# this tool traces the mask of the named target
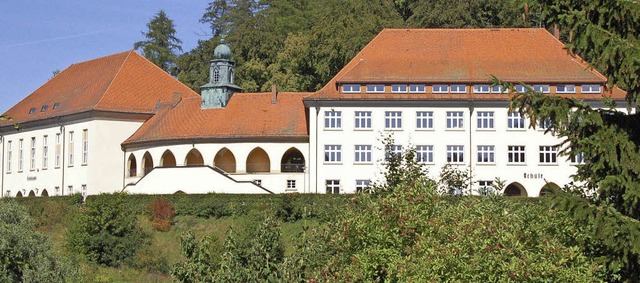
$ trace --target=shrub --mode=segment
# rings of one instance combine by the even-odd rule
[[[147,211],[148,215],[154,229],[161,231],[168,231],[171,229],[173,218],[175,214],[172,203],[168,200],[164,198],[159,198],[149,203],[148,202]]]

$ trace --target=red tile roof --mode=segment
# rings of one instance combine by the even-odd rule
[[[533,83],[605,84],[607,80],[602,74],[591,68],[579,57],[569,54],[562,43],[544,29],[534,28],[532,29],[385,29],[379,34],[363,49],[323,88],[308,98],[310,100],[321,99],[466,99],[477,96],[481,98],[495,99],[506,96],[480,94],[472,95],[470,87],[467,95],[435,95],[431,93],[423,94],[364,94],[364,84],[362,90],[363,94],[341,94],[338,89],[340,84],[351,83],[382,83],[388,85],[394,83],[460,83],[470,85],[474,83],[488,83],[492,74],[503,81]],[[610,95],[625,97],[623,91],[615,90]],[[588,98],[595,97],[591,93]]]
[[[220,139],[268,139],[291,140],[308,140],[308,124],[302,99],[307,93],[277,93],[277,103],[272,104],[272,93],[236,93],[232,97],[226,107],[201,110],[201,97],[192,97],[184,98],[175,106],[168,103],[163,105],[156,115],[143,124],[139,130],[122,144],[127,145],[148,142],[186,140],[190,141]]]
[[[169,100],[175,92],[181,93],[183,97],[199,97],[199,95],[145,58],[133,51],[128,51],[84,62],[73,64],[40,87],[3,114],[13,118],[13,121],[0,121],[0,126],[16,123],[22,123],[94,110],[116,112],[154,114],[157,102],[161,100]],[[49,105],[45,111],[40,111],[44,105]],[[35,108],[35,113],[29,114],[30,108]],[[59,103],[58,109],[53,109],[55,103]]]

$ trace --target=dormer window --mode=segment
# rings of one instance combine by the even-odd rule
[[[581,88],[581,92],[584,93],[601,93],[601,86],[599,85],[582,85]]]
[[[534,85],[533,88],[535,92],[544,93],[549,93],[550,91],[550,86],[548,85]]]
[[[423,85],[413,84],[409,86],[409,92],[412,93],[424,93],[426,92],[426,88],[425,85]]]
[[[433,85],[432,88],[433,93],[448,93],[448,85]]]
[[[213,82],[217,82],[216,83],[220,81],[220,72],[218,68],[214,68],[213,73]]]
[[[41,112],[45,112],[48,108],[48,105],[43,105],[41,108]]]
[[[557,85],[556,88],[556,92],[559,93],[575,93],[575,85]]]
[[[491,93],[504,93],[503,89],[501,85],[496,85],[491,87]]]
[[[384,85],[378,84],[373,84],[371,85],[367,85],[366,88],[366,92],[369,93],[383,93],[384,91]]]
[[[473,92],[476,93],[489,93],[490,87],[489,85],[485,84],[480,84],[478,85],[474,85],[473,88]]]
[[[36,108],[35,107],[32,107],[31,109],[30,107],[29,114],[32,114],[36,112]]]
[[[357,84],[346,84],[342,86],[342,92],[345,93],[360,93],[361,91],[361,86]]]
[[[406,85],[392,85],[392,93],[407,93],[408,91],[408,86]]]
[[[55,109],[59,108],[60,104],[60,102],[56,102],[56,104],[55,102],[52,108],[52,109],[56,110]]]
[[[523,85],[519,85],[521,84],[515,86],[515,88],[516,92],[521,93],[523,93],[527,91],[527,88]]]
[[[451,85],[450,88],[450,92],[453,93],[466,93],[467,91],[467,86],[465,85],[457,84],[455,85]]]

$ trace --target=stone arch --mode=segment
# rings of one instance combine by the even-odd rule
[[[127,164],[127,168],[128,172],[127,172],[129,177],[133,177],[137,175],[137,162],[135,157],[133,153],[131,153],[128,159]]]
[[[304,172],[305,164],[305,159],[302,153],[296,148],[292,147],[285,152],[282,157],[281,162],[281,172]]]
[[[20,198],[24,196],[23,195],[21,191],[18,191],[17,195],[16,193],[16,198]]]
[[[48,191],[46,189],[43,189],[42,193],[41,191],[41,197],[48,197],[49,195],[48,196]]]
[[[270,159],[267,153],[260,147],[255,147],[249,154],[246,161],[246,169],[247,173],[266,172],[270,172]]]
[[[176,160],[174,155],[171,151],[167,149],[163,154],[161,157],[160,164],[161,167],[175,167],[176,165]]]
[[[204,161],[202,156],[200,152],[197,149],[193,148],[192,150],[188,152],[185,158],[185,165],[188,166],[200,166],[204,165]]]
[[[506,187],[503,193],[504,196],[519,196],[526,197],[529,195],[528,194],[525,188],[521,184],[517,182],[513,182]]]
[[[180,195],[187,194],[181,190],[177,190],[179,191],[174,192],[174,195]]]
[[[560,188],[558,185],[552,182],[548,182],[542,187],[540,191],[539,196],[542,197],[549,193],[550,193],[555,190],[559,190]]]
[[[143,156],[141,163],[141,166],[143,170],[143,175],[145,175],[151,172],[151,171],[154,168],[153,159],[150,153],[147,150]]]
[[[230,150],[225,147],[225,148],[220,149],[214,158],[214,165],[228,173],[236,173],[236,160],[234,155]]]
[[[28,197],[36,197],[36,195],[34,191],[32,190],[31,190],[28,195]]]

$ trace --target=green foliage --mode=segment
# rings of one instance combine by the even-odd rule
[[[163,10],[160,10],[151,20],[147,25],[148,31],[141,33],[145,36],[146,40],[140,41],[134,43],[134,49],[142,49],[144,56],[159,67],[171,74],[176,76],[175,63],[177,58],[176,51],[182,51],[181,42],[175,35],[176,31],[173,22],[166,14]]]
[[[147,204],[147,211],[149,218],[152,223],[153,228],[159,231],[169,231],[171,228],[174,215],[175,217],[175,212],[172,205],[170,201],[164,198],[159,198]]]
[[[77,219],[69,229],[66,236],[69,249],[85,256],[89,260],[105,266],[118,266],[122,264],[130,263],[137,250],[144,244],[147,236],[141,229],[138,224],[135,213],[125,208],[124,194],[112,194],[94,198],[90,198]]]
[[[465,167],[464,171],[457,166],[449,164],[445,164],[442,168],[439,176],[438,185],[438,191],[440,194],[457,195],[471,195],[470,187],[471,177],[469,171]]]
[[[81,281],[79,271],[76,266],[65,258],[51,250],[51,244],[48,238],[40,233],[34,232],[35,224],[31,219],[24,208],[12,201],[0,201],[0,282],[70,282]]]
[[[538,25],[538,15],[536,14],[538,6],[535,1],[513,0],[477,0],[473,1],[463,0],[436,0],[434,1],[406,1],[408,2],[414,2],[409,5],[412,16],[407,18],[408,25],[425,28],[480,28],[503,27],[533,27]],[[528,2],[532,2],[533,7],[530,7]]]

